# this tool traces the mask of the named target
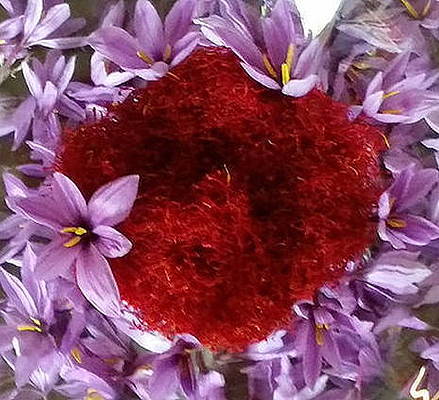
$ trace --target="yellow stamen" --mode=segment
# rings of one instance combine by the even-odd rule
[[[267,71],[273,78],[277,80],[278,77],[276,72],[271,63],[267,55],[265,54],[264,54],[262,59],[263,61],[263,63]]]
[[[403,112],[401,110],[393,109],[389,109],[387,110],[383,110],[382,113],[384,114],[395,115],[399,115]]]
[[[404,228],[408,225],[407,224],[404,220],[400,219],[392,218],[387,221],[387,224],[389,227],[398,229],[400,228]]]
[[[288,47],[286,59],[285,58],[285,62],[291,69],[293,64],[295,52],[295,48],[294,44],[291,43]]]
[[[7,43],[6,40],[0,39],[0,45],[5,45]]]
[[[352,64],[352,66],[359,70],[366,70],[370,69],[370,64],[369,64],[365,62],[360,62],[360,61]]]
[[[427,16],[430,11],[432,2],[432,0],[428,0],[428,1],[425,6],[423,10],[421,15],[422,17],[423,18]]]
[[[86,398],[85,396],[84,400],[105,400],[105,398],[99,394],[99,393],[97,390],[90,388],[87,391]]]
[[[80,350],[77,348],[75,348],[71,350],[71,355],[74,360],[79,364],[83,363],[82,362],[82,356]]]
[[[30,318],[31,320],[36,326],[41,327],[42,325],[41,321],[35,318],[31,317]]]
[[[104,362],[109,365],[112,366],[114,366],[118,364],[121,360],[120,358],[106,358],[105,360],[104,358]]]
[[[72,233],[78,236],[80,236],[84,235],[88,232],[85,228],[79,227],[66,227],[61,230],[62,233]]]
[[[282,84],[285,85],[290,81],[290,67],[285,63],[284,62],[281,66],[282,76]]]
[[[80,236],[76,236],[69,241],[65,243],[64,242],[64,247],[69,248],[71,248],[75,246],[81,241],[81,237]]]
[[[413,6],[408,0],[400,0],[400,1],[406,8],[408,12],[412,17],[416,19],[420,19],[420,16],[416,9]]]
[[[282,81],[283,85],[285,85],[290,81],[291,77],[291,72],[294,59],[295,49],[294,45],[290,44],[288,47],[287,53],[285,61],[282,65],[281,67],[282,77]]]
[[[163,57],[163,61],[166,62],[169,60],[172,54],[172,48],[170,44],[167,44],[164,51]]]
[[[387,148],[390,149],[390,143],[388,139],[384,133],[380,133]]]
[[[383,99],[387,99],[396,95],[400,94],[402,92],[398,91],[392,91],[387,93],[386,92],[383,96]]]
[[[327,324],[316,324],[316,333],[315,331],[316,337],[316,341],[319,346],[322,346],[324,343],[324,331],[327,330],[325,331],[329,330],[329,325]]]
[[[21,326],[17,326],[17,330],[21,332],[36,332],[41,333],[43,332],[41,328],[37,326],[31,325],[19,325]]]
[[[144,52],[142,51],[137,51],[136,55],[142,60],[146,63],[149,64],[154,64],[154,60]]]

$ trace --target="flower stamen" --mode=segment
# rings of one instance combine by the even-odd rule
[[[420,16],[418,12],[411,3],[407,0],[400,0],[400,2],[404,5],[408,12],[412,17],[416,19],[420,19]]]
[[[392,218],[387,221],[387,225],[392,228],[399,229],[404,228],[408,225],[407,224],[404,220],[395,218]]]
[[[43,332],[41,328],[37,326],[31,325],[20,325],[16,327],[19,332],[36,332],[41,333]]]
[[[263,62],[264,65],[267,71],[271,76],[272,77],[277,80],[278,76],[267,55],[265,53],[262,58]]]
[[[396,95],[400,94],[402,92],[398,91],[393,91],[383,94],[383,99],[387,99]]]
[[[84,400],[105,400],[103,396],[99,394],[99,393],[97,390],[90,388],[87,390],[87,394]]]
[[[287,53],[285,61],[282,65],[281,67],[282,73],[282,81],[283,85],[285,85],[290,81],[291,77],[291,72],[294,59],[295,51],[295,49],[294,44],[291,43],[288,47]]]
[[[143,51],[139,50],[141,51],[137,51],[136,56],[146,63],[150,65],[154,64],[154,60],[148,55]]]
[[[64,247],[69,248],[76,246],[82,239],[82,237],[88,233],[87,229],[86,229],[82,227],[66,227],[61,230],[61,233],[71,233],[75,235],[73,238],[64,244]]]
[[[324,343],[324,331],[328,331],[329,329],[329,325],[327,324],[316,324],[316,332],[315,330],[316,337],[316,341],[319,346],[322,346]]]
[[[79,364],[83,363],[82,362],[82,356],[80,350],[77,348],[73,348],[75,349],[72,349],[70,353],[71,353],[72,358]]]
[[[402,111],[401,110],[393,109],[386,109],[388,110],[383,110],[382,113],[385,114],[394,115],[398,115],[402,114]]]
[[[163,56],[163,61],[166,62],[171,58],[172,52],[172,48],[170,44],[167,44],[164,51]]]

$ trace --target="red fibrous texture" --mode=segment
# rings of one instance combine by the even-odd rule
[[[130,217],[118,227],[134,244],[133,250],[125,257],[110,262],[123,298],[138,310],[148,327],[170,336],[179,333],[191,333],[213,349],[240,350],[250,343],[264,338],[276,329],[288,327],[291,317],[291,307],[296,300],[312,298],[315,291],[324,284],[334,284],[343,273],[346,262],[358,258],[373,241],[376,225],[372,218],[375,205],[382,189],[378,157],[383,148],[383,140],[378,130],[362,122],[349,122],[346,116],[348,108],[316,90],[302,98],[294,99],[263,87],[249,78],[231,53],[222,49],[200,49],[163,79],[133,92],[125,102],[112,106],[110,115],[99,122],[65,133],[56,168],[72,178],[88,196],[101,185],[126,174],[139,174],[141,178],[140,192]]]

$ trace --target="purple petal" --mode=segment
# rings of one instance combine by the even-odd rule
[[[289,96],[296,97],[300,97],[305,95],[311,91],[318,83],[319,79],[317,75],[311,75],[304,79],[296,79],[290,80],[283,88],[281,92]]]
[[[123,24],[123,20],[125,15],[125,5],[124,0],[120,0],[115,4],[111,4],[109,7],[108,11],[106,12],[101,25],[102,27],[113,26],[120,26]]]
[[[22,67],[23,75],[30,92],[34,97],[38,99],[42,94],[43,92],[42,84],[39,78],[35,72],[31,69],[27,63],[28,62],[24,62],[23,64],[22,62]]]
[[[30,96],[23,102],[20,105],[15,111],[13,115],[13,120],[16,124],[14,130],[14,144],[12,149],[15,150],[18,148],[25,139],[28,134],[31,123],[34,116],[36,107],[36,103],[34,98]]]
[[[1,23],[0,24],[0,36],[3,40],[7,40],[11,39],[15,37],[22,31],[23,25],[22,18],[20,17],[16,17],[18,18],[11,18],[6,20]]]
[[[174,54],[171,61],[170,66],[174,66],[180,63],[190,55],[198,45],[200,40],[200,36],[199,32],[190,32],[182,38],[175,44],[174,49]]]
[[[363,103],[363,109],[364,113],[370,116],[374,117],[377,112],[378,114],[378,111],[381,106],[382,105],[384,92],[382,91],[378,91],[366,97]]]
[[[163,54],[163,50],[165,46],[164,39],[163,25],[160,17],[151,2],[147,0],[138,0],[136,4],[134,19],[134,27],[137,38],[143,49],[145,49],[147,54],[151,56],[155,61],[161,60]]]
[[[314,386],[321,371],[322,365],[321,347],[317,344],[315,336],[315,326],[311,323],[307,323],[306,332],[305,346],[303,355],[303,359],[304,377],[306,384],[312,387]]]
[[[57,109],[60,114],[74,121],[81,122],[86,118],[85,110],[77,103],[64,94],[61,96],[57,105]]]
[[[137,195],[139,180],[139,176],[135,175],[122,177],[103,186],[94,193],[88,204],[88,210],[93,226],[103,225],[114,226],[126,219],[132,208]]]
[[[43,251],[39,254],[36,269],[36,274],[39,279],[50,280],[60,276],[64,276],[74,264],[76,259],[78,258],[81,250],[81,243],[75,246],[67,249],[64,245],[68,240],[65,236],[54,239],[52,242],[45,246]]]
[[[32,44],[37,45],[53,49],[65,50],[86,46],[88,38],[84,37],[68,37],[64,38],[59,38],[40,40]]]
[[[276,81],[265,74],[260,72],[256,69],[249,65],[245,63],[241,62],[241,65],[244,70],[255,80],[264,86],[270,89],[276,90],[280,90],[282,88],[281,87]]]
[[[24,22],[23,35],[25,39],[27,39],[39,22],[42,15],[43,9],[43,0],[28,0],[24,15]]]
[[[28,39],[28,42],[33,43],[46,38],[63,24],[70,16],[70,9],[69,5],[64,3],[65,4],[59,4],[52,7],[48,10],[44,17],[38,25],[34,30]]]
[[[124,68],[135,69],[145,69],[146,63],[139,58],[137,54],[141,47],[135,38],[122,29],[120,28],[111,26],[111,27],[102,28],[92,34],[89,40],[89,43],[92,48],[116,64]]]
[[[12,275],[5,270],[0,267],[0,285],[7,297],[9,302],[20,312],[25,312],[28,316],[33,317],[38,317],[38,312],[35,303],[33,299],[21,281],[16,277]]]
[[[78,285],[84,295],[87,299],[97,310],[110,317],[120,317],[120,295],[114,278],[109,265],[106,260],[92,244],[83,249],[77,260],[76,267],[76,275]]]
[[[37,100],[38,105],[41,112],[45,117],[54,110],[55,105],[57,101],[58,91],[56,87],[52,82],[48,81],[45,85],[43,93]]]
[[[75,69],[76,61],[76,57],[71,57],[68,61],[64,69],[61,73],[56,83],[57,83],[58,95],[62,94],[67,88],[73,76],[74,71]]]
[[[87,214],[87,207],[85,199],[77,186],[66,176],[57,172],[53,174],[52,188],[53,198],[57,203],[60,213],[64,216],[63,221],[67,224],[63,226],[81,226]]]
[[[197,0],[177,0],[170,11],[166,17],[165,22],[165,29],[166,39],[170,45],[174,44],[180,39],[187,34],[195,16],[195,13],[197,4]]]
[[[6,171],[3,175],[3,179],[6,191],[8,196],[13,197],[20,197],[24,198],[27,197],[28,192],[28,188],[26,187],[22,181],[13,175],[7,172]]]
[[[122,234],[113,228],[108,226],[103,225],[99,225],[93,229],[93,233],[99,237],[94,244],[100,252],[102,254],[106,257],[110,258],[114,258],[121,257],[125,255],[130,251],[132,247],[132,243]]]
[[[396,228],[391,230],[394,236],[400,240],[406,243],[419,246],[423,246],[429,243],[433,240],[439,238],[439,226],[436,225],[422,217],[410,215],[405,215],[402,219],[407,225],[403,228],[398,229]]]
[[[308,46],[303,50],[298,59],[297,64],[294,69],[294,77],[303,79],[309,75],[318,74],[322,64],[323,46],[321,39],[317,38],[310,42]]]

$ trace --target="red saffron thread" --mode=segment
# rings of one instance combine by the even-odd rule
[[[179,333],[191,333],[213,349],[241,350],[250,343],[263,339],[276,329],[288,327],[291,317],[291,307],[296,300],[311,299],[315,291],[324,284],[333,284],[342,276],[346,262],[358,258],[374,239],[376,225],[372,217],[382,186],[379,157],[384,145],[379,131],[361,121],[350,122],[347,117],[347,107],[316,90],[302,98],[294,99],[264,88],[249,78],[231,53],[223,49],[200,49],[162,79],[132,93],[124,103],[112,105],[109,116],[96,123],[65,133],[56,168],[71,177],[88,196],[102,184],[127,174],[139,174],[142,180],[139,195],[130,217],[118,228],[134,242],[134,249],[124,258],[109,260],[123,298],[138,310],[148,327],[170,336]]]

